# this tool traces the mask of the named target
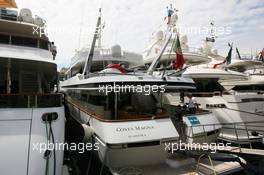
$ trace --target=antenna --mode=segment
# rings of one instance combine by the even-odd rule
[[[102,27],[102,25],[100,21],[98,36],[97,35],[98,41],[98,47],[101,48],[101,41],[102,43],[101,39]],[[102,18],[102,15],[101,8],[99,8],[99,17]]]
[[[101,8],[99,8],[99,16],[97,20],[96,28],[95,30],[93,39],[91,47],[88,55],[87,56],[87,60],[86,58],[84,69],[82,74],[85,75],[87,75],[87,77],[91,76],[89,74],[91,69],[92,61],[94,53],[94,49],[95,47],[96,41],[98,38],[99,27],[101,24]]]
[[[212,20],[210,23],[210,36],[208,37],[206,37],[206,42],[209,42],[214,43],[215,42],[215,38],[217,38],[214,27],[215,26],[215,22]]]

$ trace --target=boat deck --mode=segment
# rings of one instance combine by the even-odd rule
[[[140,167],[129,167],[120,169],[117,171],[113,172],[113,175],[135,174],[143,175],[161,175],[159,174],[166,175],[208,175],[215,174],[220,175],[229,174],[241,171],[242,167],[236,162],[223,162],[213,161],[213,166],[205,159],[201,160],[201,164],[200,162],[198,167],[197,164],[195,160],[194,159],[186,158],[185,160],[181,159],[179,163],[179,161],[170,160],[165,163],[157,165],[146,166]],[[185,164],[183,166],[179,164],[183,164]]]

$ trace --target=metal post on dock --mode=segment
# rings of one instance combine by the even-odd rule
[[[213,124],[214,134],[215,132],[217,145],[220,144],[218,142],[218,138],[216,130],[215,124]]]
[[[193,128],[194,127],[190,126],[191,127],[192,135],[192,140],[194,137],[194,133]],[[193,139],[192,142],[193,144]]]
[[[233,123],[236,136],[237,142],[239,145],[240,153],[242,151],[241,148],[241,146],[238,136],[236,125],[237,124]]]
[[[250,139],[250,137],[248,131],[247,125],[248,124],[244,123],[247,135],[250,147],[250,149],[252,149],[252,145]]]
[[[201,126],[203,126],[203,130],[205,138],[205,139],[206,144],[208,140],[207,136],[204,125]]]

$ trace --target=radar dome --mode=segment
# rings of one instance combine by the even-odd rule
[[[121,47],[120,45],[115,45],[111,47],[111,52],[113,57],[121,57],[122,56]]]
[[[34,23],[35,24],[38,26],[43,27],[45,25],[45,21],[41,18],[39,16],[35,16]]]
[[[24,8],[20,10],[20,16],[22,20],[22,21],[32,23],[33,22],[32,13],[30,9]]]
[[[163,34],[164,36],[163,31],[162,32],[161,30],[157,32],[156,35],[157,40],[162,40],[163,38]]]
[[[212,49],[212,53],[215,55],[218,55],[218,50],[216,49]]]
[[[181,40],[181,43],[186,44],[188,43],[188,39],[187,35],[183,35],[180,40]]]
[[[171,24],[175,24],[175,26],[178,20],[178,16],[179,15],[175,14],[171,16],[171,21],[170,22]]]

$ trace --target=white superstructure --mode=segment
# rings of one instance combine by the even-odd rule
[[[115,45],[110,48],[104,48],[100,46],[96,46],[94,50],[94,57],[92,65],[92,70],[90,71],[99,71],[105,68],[106,68],[107,65],[112,64],[121,64],[127,68],[128,69],[132,67],[138,67],[143,65],[142,57],[140,54],[132,53],[134,52],[123,51],[119,45]],[[85,62],[89,53],[90,48],[81,48],[83,49],[77,51],[71,61],[71,65],[66,74],[68,77],[73,76],[79,73],[82,73],[85,65]]]
[[[169,22],[166,18],[155,32],[154,30],[150,40],[150,44],[144,49],[143,54],[144,64],[148,65],[152,62],[155,57],[160,53],[163,46],[166,41],[168,36],[167,34],[170,32],[172,33],[172,38],[171,38],[169,43],[159,63],[165,67],[170,64],[171,60],[175,59],[176,57],[175,47],[177,38],[177,34],[179,34],[182,52],[185,59],[186,64],[189,65],[195,65],[205,63],[207,63],[211,61],[210,56],[209,58],[210,55],[217,56],[217,50],[212,48],[212,44],[209,42],[205,41],[202,47],[198,48],[190,47],[188,43],[188,39],[187,35],[181,35],[180,31],[178,31],[178,18],[177,11],[174,11],[174,12]]]
[[[218,55],[217,50],[213,49],[213,45],[216,37],[214,33],[211,33],[211,37],[207,37],[201,48],[197,49],[197,52],[191,52],[187,43],[188,41],[186,36],[180,37],[181,48],[187,69],[183,72],[176,73],[175,70],[166,70],[167,74],[176,75],[181,74],[185,77],[192,78],[196,83],[197,88],[194,92],[198,102],[205,109],[211,110],[221,123],[226,124],[230,123],[229,128],[235,124],[235,127],[243,128],[243,130],[239,131],[238,138],[234,128],[233,130],[228,129],[224,131],[221,137],[232,142],[237,142],[248,143],[252,141],[261,140],[261,133],[259,133],[259,129],[263,127],[264,123],[263,113],[264,105],[263,93],[259,90],[256,92],[252,92],[242,93],[233,89],[237,85],[241,82],[241,85],[245,85],[251,83],[262,84],[262,78],[259,74],[255,75],[249,75],[241,73],[236,69],[231,70],[232,67],[241,68],[241,66],[246,66],[250,67],[257,64],[256,61],[234,61],[226,67],[225,57]],[[160,70],[159,74],[164,74],[164,69],[171,69],[170,64],[176,59],[175,46],[176,37],[180,35],[177,24],[178,17],[175,10],[169,21],[165,20],[158,30],[153,35],[151,44],[143,51],[144,64],[149,65],[156,55],[158,55],[164,42],[168,39],[167,33],[174,33],[161,59],[160,65]],[[180,101],[172,94],[168,94],[164,96],[168,103],[172,104],[176,101]],[[246,132],[244,123],[251,122],[258,123],[258,125],[250,128]],[[213,21],[211,24],[214,27]],[[223,84],[227,89],[222,86]]]
[[[56,51],[44,32],[44,20],[38,17],[33,17],[30,9],[21,9],[20,12],[12,9],[0,9],[0,152],[1,156],[0,165],[0,172],[4,175],[10,175],[25,174],[29,175],[44,174],[62,174],[63,150],[52,150],[48,151],[45,147],[49,143],[64,143],[64,125],[65,121],[64,108],[62,102],[62,95],[55,92],[57,84],[57,66],[54,60],[56,55]]]
[[[201,105],[203,107],[213,111],[221,123],[226,124],[228,128],[234,128],[230,129],[223,130],[223,134],[221,137],[229,141],[235,142],[248,143],[256,141],[260,141],[263,133],[264,117],[264,110],[264,97],[262,92],[260,89],[250,90],[243,89],[243,87],[252,86],[249,84],[253,77],[249,77],[245,74],[227,69],[228,68],[215,68],[209,67],[205,65],[196,66],[190,67],[182,74],[186,77],[191,77],[196,82],[197,88],[195,92],[197,100]],[[234,127],[243,128],[239,131],[238,138],[236,133]],[[222,85],[226,85],[230,83],[227,87],[231,87],[230,89],[226,89]],[[246,124],[251,127],[245,128]],[[259,133],[261,134],[254,134]]]

